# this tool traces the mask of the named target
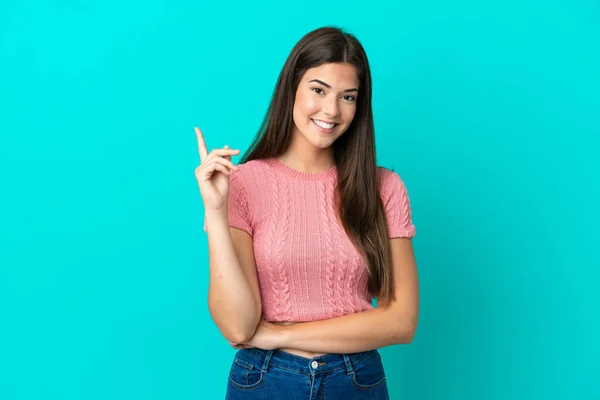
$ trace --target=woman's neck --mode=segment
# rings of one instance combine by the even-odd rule
[[[277,157],[278,160],[289,167],[300,172],[312,173],[324,171],[330,169],[334,164],[334,158],[332,149],[322,149],[318,152],[303,151],[290,149],[283,154]]]

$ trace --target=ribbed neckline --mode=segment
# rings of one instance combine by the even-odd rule
[[[331,179],[337,177],[337,168],[335,165],[326,170],[321,171],[317,172],[303,172],[293,169],[280,161],[274,157],[266,160],[275,170],[284,174],[292,178],[304,180],[309,180],[314,181]]]

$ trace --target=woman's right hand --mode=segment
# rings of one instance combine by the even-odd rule
[[[195,170],[195,174],[204,204],[206,210],[219,210],[227,206],[229,187],[229,177],[233,171],[239,170],[231,161],[231,156],[239,153],[239,150],[229,149],[227,145],[220,149],[213,149],[209,154],[202,134],[199,128],[195,128],[198,144],[198,149],[201,163]]]

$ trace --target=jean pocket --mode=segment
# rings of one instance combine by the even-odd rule
[[[371,355],[353,365],[353,371],[351,375],[352,381],[355,387],[362,390],[374,389],[386,383],[386,379],[385,372],[378,352],[374,351]]]
[[[263,379],[263,375],[261,368],[251,362],[242,359],[236,356],[232,365],[229,376],[229,383],[237,389],[248,390],[256,388],[261,385]]]

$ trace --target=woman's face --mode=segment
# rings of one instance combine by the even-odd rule
[[[295,140],[303,138],[317,148],[327,148],[348,129],[355,115],[359,85],[359,80],[354,66],[343,63],[327,63],[307,70],[301,80],[297,89],[293,111]]]

